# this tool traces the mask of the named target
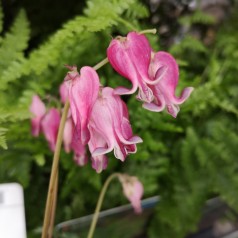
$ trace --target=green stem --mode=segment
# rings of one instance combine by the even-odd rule
[[[141,34],[156,34],[157,30],[154,28],[155,29],[150,29],[144,30],[138,33]]]
[[[55,197],[55,190],[57,189],[56,180],[57,182],[58,170],[59,158],[60,154],[63,137],[64,128],[69,108],[69,102],[68,100],[65,104],[63,111],[62,117],[60,123],[59,129],[57,137],[56,147],[53,159],[52,169],[51,171],[50,182],[47,197],[44,219],[42,234],[42,238],[50,238],[49,234],[52,229],[53,231],[53,226],[54,222],[50,220],[55,217],[52,211],[52,205],[54,208],[56,202]]]
[[[99,197],[95,211],[93,217],[93,219],[90,226],[89,232],[87,238],[92,238],[94,233],[95,229],[99,214],[105,194],[110,183],[113,179],[118,177],[119,175],[120,177],[120,173],[115,173],[111,175],[110,175],[105,182],[101,191]]]
[[[52,237],[54,228],[55,213],[57,201],[58,184],[58,176],[59,176],[57,172],[56,176],[55,187],[53,196],[52,201],[51,209],[50,214],[50,222],[48,234],[49,237]]]
[[[109,62],[108,59],[109,58],[106,58],[100,62],[93,67],[96,71],[97,70]]]

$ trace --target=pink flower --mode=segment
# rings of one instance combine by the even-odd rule
[[[147,39],[144,35],[135,32],[131,32],[125,37],[118,37],[112,40],[107,50],[107,56],[110,63],[115,70],[120,74],[132,82],[132,89],[128,89],[123,87],[119,87],[115,89],[115,93],[121,95],[128,94],[134,94],[139,86],[139,92],[137,98],[145,102],[151,102],[153,99],[153,93],[147,84],[156,84],[157,82],[149,78],[148,72],[152,50]]]
[[[50,149],[53,151],[55,150],[56,143],[58,130],[60,122],[60,114],[58,110],[54,108],[51,108],[48,112],[43,118],[41,122],[41,127],[45,137],[49,144]]]
[[[155,85],[151,85],[149,86],[153,92],[154,96],[154,100],[150,103],[143,103],[143,107],[149,110],[158,112],[163,110],[166,106],[169,114],[170,114],[174,117],[176,117],[179,110],[179,104],[181,104],[186,100],[187,100],[193,90],[193,87],[188,87],[183,90],[180,97],[175,97],[175,91],[178,83],[179,75],[179,71],[178,66],[174,58],[168,53],[162,51],[156,52],[158,53],[153,53],[150,65],[149,73],[151,78],[156,81],[160,81]]]
[[[128,153],[136,153],[136,143],[142,142],[141,138],[137,136],[133,136],[131,127],[129,121],[127,108],[123,101],[121,100],[119,96],[114,94],[114,89],[107,87],[102,89],[98,98],[94,105],[91,116],[89,127],[93,128],[100,136],[104,142],[100,142],[99,146],[96,142],[93,147],[98,146],[92,153],[92,157],[96,157],[110,152],[114,150],[114,156],[122,161],[124,161]],[[99,136],[96,134],[92,133],[90,137]],[[93,142],[94,138],[90,141]]]
[[[144,191],[142,183],[139,181],[137,177],[134,177],[123,174],[119,174],[119,179],[121,183],[123,188],[123,192],[126,197],[131,203],[131,204],[135,211],[135,213],[142,213],[141,200]]]
[[[43,117],[46,111],[45,105],[44,104],[41,100],[38,95],[34,95],[32,98],[32,102],[30,106],[30,111],[34,116],[35,117],[31,119],[32,135],[34,136],[38,136],[40,132],[40,124]]]
[[[90,116],[92,108],[97,98],[99,89],[99,78],[95,70],[90,67],[86,66],[80,69],[80,76],[75,67],[70,68],[74,71],[69,72],[65,78],[65,82],[66,81],[70,80],[69,85],[69,95],[70,107],[72,116],[75,126],[76,133],[78,138],[82,143],[83,145],[87,144],[90,138],[88,127],[88,123]]]
[[[93,153],[94,150],[100,147],[105,147],[107,144],[106,140],[95,130],[91,127],[89,128],[91,136],[91,137],[88,144],[90,152]],[[108,161],[107,157],[103,154],[104,155],[92,156],[91,155],[92,167],[92,168],[96,170],[97,173],[100,173],[107,168],[108,162]]]

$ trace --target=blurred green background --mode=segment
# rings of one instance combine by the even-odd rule
[[[128,31],[155,28],[159,31],[156,35],[147,35],[154,50],[166,50],[173,54],[180,66],[180,79],[177,94],[187,85],[196,88],[188,101],[182,105],[176,120],[165,112],[155,113],[144,110],[134,96],[123,97],[129,106],[130,118],[134,133],[142,137],[144,143],[138,145],[138,152],[130,157],[123,163],[114,158],[113,154],[109,154],[109,165],[107,170],[98,175],[89,164],[84,167],[79,167],[73,162],[72,155],[62,152],[60,163],[59,197],[56,218],[56,223],[69,219],[80,217],[93,212],[103,181],[116,170],[136,176],[144,183],[146,197],[161,195],[161,201],[148,228],[148,237],[170,237],[183,238],[189,232],[195,231],[201,215],[201,211],[207,199],[218,196],[234,209],[238,209],[238,123],[237,119],[238,113],[238,30],[237,1],[155,0],[142,1],[132,0],[45,1],[13,1],[2,0],[0,10],[0,172],[0,183],[16,181],[24,185],[27,226],[29,237],[34,237],[34,229],[42,225],[43,215],[52,160],[52,155],[43,136],[34,139],[30,134],[29,109],[32,95],[37,93],[46,100],[48,94],[59,98],[58,88],[67,71],[63,64],[76,65],[80,68],[85,65],[94,65],[106,57],[106,50],[113,36],[126,35]],[[102,84],[114,87],[124,84],[130,86],[129,82],[118,75],[107,65],[98,71]],[[104,209],[128,203],[122,194],[120,185],[115,183],[109,190],[103,205]],[[47,105],[56,105],[53,100]]]

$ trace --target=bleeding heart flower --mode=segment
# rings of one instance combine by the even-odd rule
[[[35,117],[31,119],[32,135],[34,136],[38,136],[40,132],[40,124],[42,119],[45,114],[46,110],[46,108],[44,104],[41,100],[38,95],[34,95],[32,98],[32,102],[30,106],[30,111],[34,116]]]
[[[176,97],[175,92],[178,83],[179,75],[179,71],[178,66],[174,58],[167,52],[160,51],[152,54],[152,56],[149,70],[149,74],[152,79],[158,82],[157,84],[149,86],[153,92],[154,96],[154,100],[150,103],[143,103],[143,107],[151,111],[157,111],[157,112],[161,111],[166,107],[169,114],[170,114],[174,117],[176,117],[179,111],[179,104],[181,104],[186,100],[187,100],[193,90],[193,87],[188,87],[183,90],[180,97]]]
[[[149,43],[147,39],[144,35],[135,32],[131,32],[125,37],[118,37],[112,40],[107,50],[107,56],[110,63],[115,70],[120,74],[132,82],[132,89],[128,89],[123,87],[119,87],[115,89],[115,93],[121,95],[128,94],[134,94],[139,86],[139,92],[137,96],[138,99],[145,102],[151,102],[153,99],[153,93],[147,84],[155,84],[158,82],[151,80],[148,74],[149,67],[151,55],[152,50]]]
[[[49,144],[50,149],[53,151],[55,150],[56,143],[58,130],[59,129],[60,119],[60,114],[58,110],[54,108],[51,108],[46,114],[43,118],[41,122],[41,127],[44,135]]]
[[[65,81],[69,81],[69,95],[70,107],[72,115],[73,120],[75,125],[75,132],[79,140],[81,140],[82,144],[85,145],[87,144],[90,138],[88,127],[88,123],[90,116],[92,108],[97,98],[99,89],[99,78],[95,70],[90,67],[86,66],[81,68],[80,75],[77,71],[76,67],[70,67],[74,71],[69,72],[65,78]]]
[[[141,200],[144,191],[142,183],[139,181],[137,177],[127,175],[123,174],[119,174],[119,179],[122,185],[124,194],[131,203],[131,204],[135,211],[135,213],[142,213]]]
[[[115,157],[123,161],[124,161],[128,153],[136,153],[136,143],[142,142],[141,138],[137,136],[133,136],[131,127],[128,119],[128,112],[126,106],[119,96],[114,94],[114,89],[107,87],[102,89],[98,98],[93,107],[90,121],[88,125],[99,134],[103,139],[106,142],[105,145],[99,145],[92,153],[92,157],[94,157],[108,153],[114,150]],[[96,136],[92,132],[91,137]]]

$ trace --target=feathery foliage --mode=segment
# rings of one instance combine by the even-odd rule
[[[122,164],[110,155],[108,170],[98,175],[88,165],[83,168],[76,166],[72,159],[72,154],[62,153],[60,164],[59,199],[56,222],[85,215],[93,212],[102,183],[108,175],[115,171],[121,171],[137,176],[143,181],[145,188],[145,197],[159,194],[161,199],[151,223],[149,232],[150,236],[164,238],[171,237],[182,238],[189,232],[196,229],[196,225],[201,215],[200,211],[207,199],[218,195],[234,208],[237,207],[238,180],[236,159],[238,138],[237,118],[238,114],[238,88],[236,80],[238,55],[237,30],[238,18],[236,16],[218,33],[215,45],[209,48],[188,34],[168,50],[173,53],[180,64],[180,78],[178,91],[187,86],[194,86],[195,90],[189,100],[181,106],[181,111],[176,120],[165,113],[155,113],[146,111],[134,97],[123,97],[128,104],[133,131],[142,137],[144,142],[138,146],[138,152],[130,157]],[[52,155],[43,137],[35,138],[31,137],[28,108],[33,94],[39,94],[49,106],[54,105],[55,101],[49,101],[48,94],[59,97],[58,88],[66,73],[65,64],[81,66],[86,65],[94,65],[106,57],[106,50],[113,34],[125,34],[131,30],[138,30],[142,29],[141,18],[148,17],[148,11],[138,0],[115,0],[111,1],[88,0],[82,15],[75,16],[35,48],[28,48],[30,33],[30,26],[23,9],[19,12],[10,29],[1,34],[0,45],[0,81],[0,146],[2,147],[0,155],[0,182],[17,181],[24,185],[25,190],[27,219],[29,230],[41,225],[43,215]],[[131,86],[129,82],[118,75],[108,65],[98,71],[103,84],[113,86],[123,85]],[[104,209],[126,202],[121,194],[121,187],[116,185],[110,188],[104,204]],[[212,19],[197,12],[188,19],[183,19],[183,24],[210,24]],[[148,36],[154,48],[162,50],[158,42],[158,36]],[[3,15],[0,6],[0,29],[2,24]]]

